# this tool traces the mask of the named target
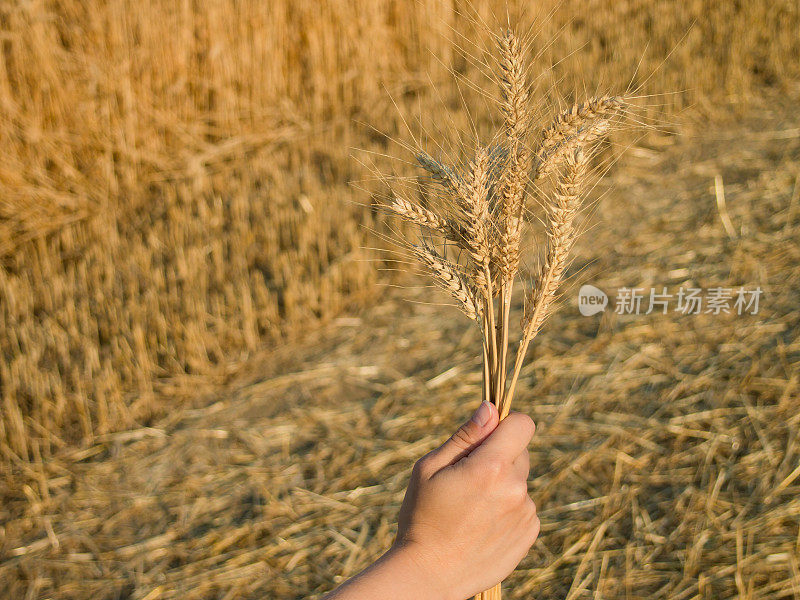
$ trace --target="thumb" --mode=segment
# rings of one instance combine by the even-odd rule
[[[498,411],[494,405],[484,401],[468,421],[461,426],[442,446],[430,453],[429,459],[437,471],[458,462],[481,444],[492,432],[498,426],[499,420]]]

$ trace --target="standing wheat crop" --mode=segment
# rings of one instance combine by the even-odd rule
[[[415,257],[424,265],[436,284],[452,296],[460,310],[481,329],[483,358],[483,400],[495,403],[502,419],[508,415],[527,350],[553,308],[576,236],[576,219],[584,196],[594,144],[608,133],[626,103],[622,97],[593,98],[563,111],[540,133],[531,152],[529,95],[522,44],[510,29],[499,38],[499,67],[503,129],[500,148],[478,147],[471,161],[463,169],[447,165],[420,151],[416,160],[440,189],[443,209],[437,212],[404,198],[395,198],[390,208],[402,218],[420,227],[422,242],[408,242]],[[551,191],[543,196],[546,213],[546,247],[531,290],[525,291],[524,313],[513,365],[509,359],[512,299],[521,259],[521,242],[530,192],[548,178],[552,180]],[[500,600],[501,584],[476,596],[476,600]],[[440,240],[443,250],[439,250],[433,240]]]

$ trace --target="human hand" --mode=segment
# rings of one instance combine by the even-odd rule
[[[512,413],[500,423],[495,405],[483,403],[471,420],[466,423],[445,443],[415,463],[400,513],[397,539],[390,553],[400,554],[416,565],[427,584],[435,586],[439,598],[461,600],[490,588],[511,573],[537,538],[540,527],[535,505],[527,491],[529,464],[528,444],[535,430],[534,422],[524,414]]]

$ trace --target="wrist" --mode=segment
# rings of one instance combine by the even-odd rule
[[[464,600],[453,596],[452,589],[444,580],[431,562],[418,547],[411,543],[394,544],[382,558],[405,584],[414,588],[415,592],[414,598],[429,600]]]

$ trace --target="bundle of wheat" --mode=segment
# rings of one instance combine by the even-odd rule
[[[403,197],[395,197],[390,208],[405,220],[420,226],[420,242],[408,244],[413,255],[424,265],[436,284],[450,294],[462,312],[481,328],[483,345],[483,399],[495,403],[503,419],[509,412],[520,372],[529,346],[550,313],[576,237],[576,219],[586,186],[594,144],[608,133],[626,105],[625,98],[613,96],[594,98],[563,111],[540,133],[536,152],[529,152],[530,117],[528,107],[529,97],[523,48],[518,37],[510,30],[499,37],[500,59],[501,106],[504,118],[502,143],[498,146],[479,146],[465,169],[448,166],[423,151],[417,155],[418,164],[434,179],[443,202],[439,213]],[[509,368],[510,316],[514,284],[519,272],[522,234],[529,194],[546,178],[552,178],[552,191],[544,196],[547,215],[546,250],[532,289],[526,292],[522,329],[513,367]],[[499,585],[477,596],[477,600],[499,600],[501,593]],[[451,247],[463,258],[449,259]]]

